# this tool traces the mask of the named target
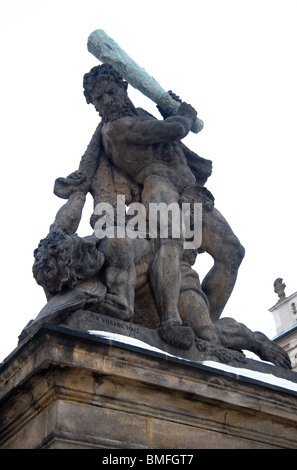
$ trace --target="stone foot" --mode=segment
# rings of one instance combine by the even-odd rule
[[[166,343],[172,346],[183,350],[187,350],[191,347],[195,340],[195,336],[193,331],[188,323],[178,324],[167,323],[163,323],[158,329],[158,333],[160,338]]]

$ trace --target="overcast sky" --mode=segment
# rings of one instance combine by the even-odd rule
[[[297,0],[185,0],[181,2],[170,1],[96,0],[0,0],[1,84],[1,161],[2,165],[1,198],[2,204],[1,245],[2,261],[1,278],[0,361],[16,347],[19,335],[28,321],[35,318],[45,303],[44,292],[32,277],[33,251],[46,235],[57,211],[64,202],[53,194],[53,184],[57,177],[66,176],[76,169],[98,122],[98,116],[93,107],[85,102],[82,87],[82,75],[100,62],[87,51],[87,38],[94,29],[102,29],[120,44],[122,48],[167,90],[171,89],[196,108],[205,125],[202,133],[189,135],[184,142],[198,154],[213,161],[213,173],[206,186],[215,196],[216,206],[226,218],[246,249],[246,255],[240,269],[237,283],[224,314],[244,323],[253,330],[260,330],[272,337],[276,335],[272,314],[267,310],[279,300],[273,290],[273,281],[281,276],[287,286],[285,294],[289,295],[297,291],[296,268],[296,236],[297,78],[296,57],[297,35]],[[129,94],[133,102],[161,118],[154,104],[130,87]],[[89,199],[79,235],[91,234],[88,222],[92,209]],[[202,278],[213,262],[202,254],[197,263],[197,269]]]

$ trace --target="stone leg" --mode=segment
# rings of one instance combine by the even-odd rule
[[[237,322],[231,318],[223,318],[214,323],[215,329],[218,335],[221,345],[225,347],[240,350],[245,349],[253,352],[263,360],[271,362],[278,366],[289,369],[291,368],[291,363],[288,354],[280,347],[261,332],[253,332],[243,324]]]
[[[207,295],[210,307],[210,315],[212,320],[215,321],[219,319],[226,304],[233,290],[237,277],[238,269],[244,256],[245,251],[238,239],[227,222],[217,209],[213,208],[212,210],[204,213],[203,218],[203,226],[201,250],[206,252],[212,256],[214,260],[214,265],[202,282],[202,290]]]
[[[151,264],[149,276],[150,282],[160,317],[161,324],[181,325],[181,319],[177,308],[180,286],[180,268],[179,263],[181,251],[179,242],[175,242],[174,240],[165,240],[165,242],[161,244],[160,248],[155,256],[153,263]]]
[[[180,270],[181,240],[167,239],[162,243],[151,265],[149,273],[150,283],[157,308],[160,318],[159,334],[163,341],[174,346],[184,349],[189,349],[194,340],[194,334],[188,323],[183,323],[178,308],[178,303],[180,288],[180,281],[181,277]]]
[[[185,290],[180,293],[179,301],[178,304],[180,313],[183,321],[188,322],[191,326],[194,332],[196,337],[204,340],[213,342],[220,345],[219,335],[209,315],[209,311],[207,306],[203,297],[193,290]]]

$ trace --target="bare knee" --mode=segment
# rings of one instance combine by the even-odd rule
[[[205,215],[204,220],[203,232],[201,250],[206,252],[211,255],[216,263],[222,263],[223,265],[228,266],[233,270],[237,270],[239,267],[245,255],[245,250],[236,236],[230,226],[220,212],[214,208],[213,210]]]
[[[234,237],[227,239],[225,244],[219,252],[214,253],[213,258],[216,263],[222,263],[225,267],[231,271],[237,271],[242,262],[245,255],[245,250],[236,236],[234,234]]]
[[[232,256],[232,264],[234,264],[237,270],[240,265],[245,255],[245,249],[241,244],[238,239],[237,240],[234,245],[236,245],[229,251],[231,251],[230,256]]]

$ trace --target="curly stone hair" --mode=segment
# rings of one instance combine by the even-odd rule
[[[90,72],[86,73],[83,78],[84,95],[88,104],[90,104],[92,101],[90,93],[91,93],[95,86],[98,78],[102,77],[110,81],[114,81],[120,87],[127,89],[128,83],[124,81],[121,75],[110,65],[106,64],[101,64],[103,65],[96,66],[91,69]]]
[[[33,275],[37,283],[43,287],[47,296],[53,296],[64,288],[72,288],[83,281],[85,268],[84,260],[87,253],[92,255],[93,260],[98,260],[98,267],[103,264],[104,258],[103,254],[99,252],[97,247],[85,242],[78,235],[69,233],[64,229],[59,228],[50,232],[46,238],[41,240],[38,246],[34,251]]]

